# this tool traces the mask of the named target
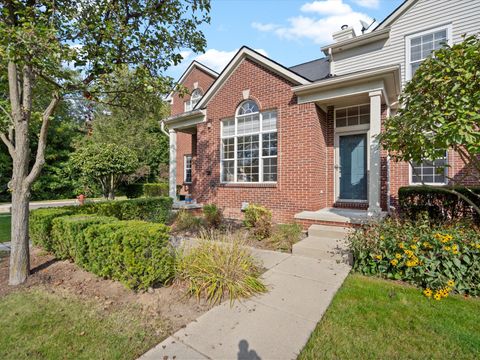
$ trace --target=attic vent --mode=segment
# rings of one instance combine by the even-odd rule
[[[332,36],[335,42],[340,42],[349,39],[353,38],[356,36],[355,32],[353,28],[346,25],[341,26],[341,30],[336,32],[332,34]]]

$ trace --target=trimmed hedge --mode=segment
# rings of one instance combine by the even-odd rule
[[[401,214],[405,217],[412,220],[416,220],[421,213],[427,213],[431,220],[443,222],[460,219],[470,219],[480,224],[480,218],[470,204],[458,196],[448,191],[453,189],[470,199],[480,206],[480,199],[475,194],[480,195],[480,187],[471,187],[467,188],[463,187],[441,186],[443,187],[423,186],[408,186],[399,188],[399,205]]]
[[[149,183],[143,184],[143,192],[144,196],[149,197],[159,197],[168,196],[169,194],[169,184],[164,182],[162,183]]]
[[[52,245],[51,230],[52,232],[52,223],[55,218],[68,215],[71,215],[75,213],[75,207],[63,207],[61,208],[43,208],[34,210],[30,212],[29,221],[29,233],[30,239],[35,246],[39,246],[50,252],[53,250]]]
[[[69,259],[81,266],[88,263],[87,252],[88,249],[85,240],[85,230],[92,225],[108,223],[119,221],[115,218],[95,215],[82,214],[84,215],[63,216],[53,219],[51,233],[51,250],[58,259]]]
[[[164,283],[173,276],[174,257],[169,245],[169,227],[162,224],[157,224],[138,221],[119,221],[111,223],[94,225],[89,227],[85,232],[84,238],[86,243],[87,250],[84,264],[84,268],[100,276],[117,280],[121,282],[130,288],[139,289],[145,289],[157,283]]]
[[[131,184],[128,184],[124,185],[123,189],[125,194],[129,199],[138,198],[142,196],[143,194],[143,185],[145,184],[139,183],[135,183]]]

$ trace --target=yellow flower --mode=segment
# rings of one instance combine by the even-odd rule
[[[444,250],[449,251],[451,250],[451,247],[450,246],[446,246],[445,245]]]
[[[382,260],[382,256],[380,255],[375,255],[375,258],[378,260]]]
[[[417,245],[410,245],[410,249],[415,250],[417,250]]]
[[[396,259],[401,259],[402,257],[402,255],[398,253],[395,254]]]
[[[398,260],[397,259],[393,259],[389,262],[394,266],[397,266],[398,262]]]
[[[402,249],[404,249],[404,245],[403,242],[399,244],[399,248]]]
[[[431,248],[431,247],[430,243],[426,242],[423,242],[423,247],[429,249],[427,248]]]
[[[385,238],[382,234],[380,237],[381,240],[384,240]]]
[[[432,295],[432,290],[430,288],[426,288],[423,292],[426,297],[430,298]]]
[[[455,283],[454,280],[450,279],[447,283],[448,286],[450,287],[454,287]]]
[[[436,292],[434,296],[434,299],[437,300],[441,300],[441,296],[439,292]]]
[[[453,254],[455,255],[459,253],[457,250],[453,250],[452,253]]]

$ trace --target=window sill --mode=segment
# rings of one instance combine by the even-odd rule
[[[217,186],[219,187],[238,188],[275,188],[277,187],[277,183],[221,183]]]

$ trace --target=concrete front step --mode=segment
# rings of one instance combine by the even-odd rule
[[[308,236],[327,237],[331,237],[337,239],[342,239],[346,237],[351,230],[350,228],[335,226],[321,225],[315,224],[308,228]]]

